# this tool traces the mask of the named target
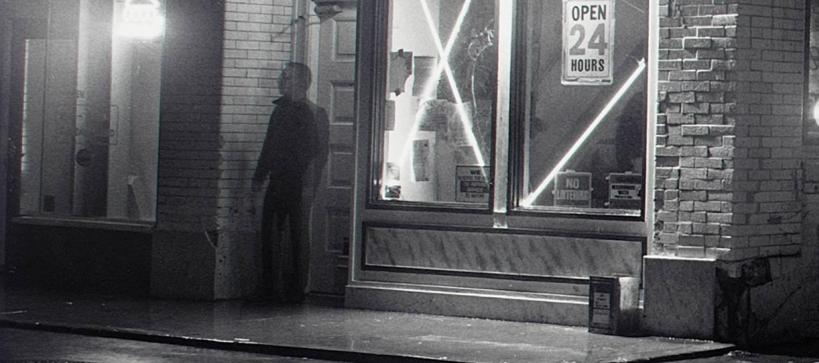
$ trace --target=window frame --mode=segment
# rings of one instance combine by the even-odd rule
[[[107,206],[103,215],[80,215],[75,212],[67,213],[44,211],[41,194],[35,210],[23,210],[22,196],[22,155],[24,138],[23,133],[25,118],[23,107],[25,101],[22,90],[25,86],[26,75],[20,73],[20,69],[24,69],[26,64],[15,64],[21,60],[12,59],[6,71],[10,73],[10,88],[19,89],[9,101],[9,145],[7,177],[7,196],[6,211],[12,223],[20,224],[119,230],[133,230],[143,232],[152,230],[158,222],[159,196],[156,189],[148,209],[150,218],[141,217],[135,218],[113,216]],[[63,24],[54,18],[54,13],[60,10],[53,0],[49,0],[40,8],[27,8],[30,13],[38,16],[24,17],[9,16],[11,34],[9,38],[10,57],[25,57],[19,54],[25,43],[29,40],[43,40],[48,48],[50,42],[64,39],[72,42],[76,48],[76,59],[81,58],[80,37],[80,29],[84,26],[81,14],[81,5],[77,5],[77,13],[72,13],[77,19],[77,29],[71,28],[72,33],[60,33],[53,30],[54,24]],[[159,53],[155,60],[161,61],[165,37],[163,24],[162,30],[156,37],[144,38],[129,36],[125,40],[119,39],[115,29],[111,28],[110,41],[107,57],[109,61],[113,55],[112,48],[115,42],[154,43]],[[157,112],[153,140],[155,147],[148,152],[157,158],[152,166],[155,176],[146,183],[154,186],[158,185],[159,127],[161,123],[161,115]],[[109,73],[103,86],[109,96],[108,107],[113,108],[117,106],[111,101],[113,75]],[[110,117],[106,146],[106,164],[110,163],[110,148],[118,143],[110,141],[113,126]],[[73,135],[72,150],[72,172],[76,168],[78,147],[76,140],[77,135]],[[110,25],[116,24],[116,9],[118,1],[111,0]],[[160,111],[161,93],[161,85],[156,91],[157,111]],[[107,181],[111,178],[110,169],[106,169],[105,180],[106,194],[110,186]],[[158,2],[162,16],[166,15],[166,1]],[[78,119],[80,114],[74,104],[72,117]],[[156,73],[161,80],[161,67],[156,69]],[[103,203],[108,205],[110,197],[106,196]],[[67,1],[64,6],[72,7]],[[76,129],[78,123],[75,119],[74,124]],[[72,204],[76,202],[72,196]]]
[[[372,37],[373,45],[373,77],[371,81],[372,89],[371,95],[373,116],[371,120],[369,162],[367,166],[367,174],[366,209],[450,212],[486,214],[492,213],[495,198],[496,150],[498,110],[497,95],[499,91],[495,86],[492,97],[490,125],[489,154],[487,160],[491,160],[488,173],[490,177],[488,203],[483,204],[456,202],[426,201],[393,200],[381,198],[380,193],[385,184],[382,179],[384,163],[384,153],[386,125],[385,106],[387,100],[388,56],[390,49],[389,38],[392,34],[390,14],[392,2],[401,0],[375,1],[375,13],[378,20],[374,25]],[[495,30],[499,28],[496,23]],[[502,57],[499,52],[498,58]]]
[[[647,24],[648,32],[646,36],[646,68],[643,72],[646,108],[643,121],[645,125],[643,132],[643,170],[641,183],[643,190],[643,196],[639,213],[624,213],[622,209],[608,210],[601,208],[579,208],[544,206],[523,207],[520,202],[525,196],[523,192],[526,181],[523,172],[526,160],[525,154],[526,120],[529,80],[527,74],[528,59],[527,54],[528,37],[526,17],[527,10],[525,5],[526,1],[516,1],[513,38],[512,68],[511,72],[512,84],[510,91],[510,150],[508,174],[510,179],[508,194],[507,210],[510,216],[531,216],[612,220],[637,221],[645,220],[647,213],[647,205],[646,200],[650,198],[653,190],[649,190],[649,170],[653,170],[649,150],[653,145],[649,131],[653,125],[651,118],[651,96],[652,70],[651,23]],[[656,2],[647,0],[650,8]],[[553,186],[554,180],[548,185]],[[647,17],[651,18],[650,11]]]
[[[656,0],[648,0],[646,46],[646,68],[643,72],[646,108],[644,116],[643,170],[642,179],[643,196],[639,213],[623,213],[622,209],[609,211],[599,208],[522,207],[520,203],[523,195],[524,133],[527,94],[526,55],[526,1],[516,1],[512,3],[510,36],[511,42],[511,51],[508,55],[498,51],[498,63],[502,62],[501,58],[507,58],[509,74],[503,75],[499,65],[492,110],[490,150],[492,163],[489,168],[492,176],[488,206],[451,202],[430,202],[381,199],[380,192],[384,185],[381,178],[384,161],[385,104],[387,100],[387,87],[390,26],[390,1],[374,2],[372,32],[368,37],[372,40],[371,57],[373,64],[371,79],[360,78],[371,86],[367,96],[370,100],[369,148],[367,152],[366,180],[364,208],[376,210],[450,212],[456,213],[500,214],[513,218],[544,217],[562,219],[580,219],[643,222],[649,218],[653,192],[653,157],[654,137],[652,117],[657,117],[651,106],[656,80],[655,74],[656,46],[651,45],[657,40],[651,33],[657,23],[651,17],[656,15]],[[505,90],[501,85],[503,76],[508,78],[509,88]],[[503,122],[507,123],[506,129],[498,125]],[[360,27],[360,32],[367,31],[366,27]],[[501,136],[498,131],[507,133]]]

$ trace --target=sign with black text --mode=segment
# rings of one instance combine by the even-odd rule
[[[489,174],[489,167],[457,165],[456,168],[457,187],[456,202],[481,203],[485,204],[489,202],[490,191]]]
[[[627,173],[610,173],[606,178],[609,183],[609,198],[608,205],[610,208],[633,209],[640,209],[642,206],[642,188],[643,178],[641,174]]]
[[[579,207],[591,208],[591,173],[585,172],[564,171],[557,174],[555,179],[554,192],[554,206]]]
[[[563,29],[562,74],[561,83],[567,85],[608,85],[612,83],[612,59],[614,32],[614,0],[563,0]]]

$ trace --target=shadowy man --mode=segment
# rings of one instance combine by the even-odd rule
[[[308,186],[314,197],[320,173],[326,161],[328,132],[328,119],[325,111],[307,99],[307,91],[311,82],[311,71],[305,64],[290,62],[279,76],[279,87],[283,95],[275,100],[262,150],[259,157],[252,184],[254,192],[260,191],[266,177],[268,181],[264,198],[261,225],[262,265],[262,296],[269,298],[276,297],[276,277],[281,271],[282,280],[280,286],[284,289],[282,299],[287,302],[303,302],[306,282],[306,257],[302,254],[310,250],[304,240],[308,228],[303,221],[303,187]],[[288,241],[291,253],[288,259],[283,248]],[[289,239],[284,238],[286,221],[288,226]]]

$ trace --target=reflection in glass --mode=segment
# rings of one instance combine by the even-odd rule
[[[495,0],[452,1],[448,0],[391,1],[387,86],[380,171],[379,196],[383,199],[404,201],[466,203],[486,206],[489,202],[493,103],[495,94],[497,55],[495,43]]]
[[[76,1],[49,1],[48,14],[40,14],[51,28],[39,34],[27,34],[23,50],[23,97],[20,215],[77,216],[150,221],[155,219],[161,47],[161,38],[127,37],[112,34],[126,21],[127,5],[133,2],[80,0]],[[155,11],[161,2],[153,0],[149,2]],[[109,21],[100,21],[99,16],[111,17]]]
[[[583,84],[564,82],[564,46],[578,48],[585,45],[580,39],[564,38],[562,2],[527,2],[522,12],[526,28],[525,61],[525,122],[521,128],[522,156],[519,206],[526,208],[557,210],[614,210],[619,213],[638,214],[642,204],[642,176],[646,116],[645,63],[648,28],[648,0],[623,2],[599,1],[613,10],[614,32],[602,43],[599,33],[589,31],[585,34],[597,34],[598,38],[586,37],[589,42],[605,46],[612,52],[611,83]],[[603,53],[605,49],[594,49],[590,51]]]

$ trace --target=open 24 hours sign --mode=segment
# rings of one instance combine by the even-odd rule
[[[563,28],[562,75],[561,82],[565,85],[608,85],[612,83],[612,59],[614,32],[614,0],[563,0]]]

